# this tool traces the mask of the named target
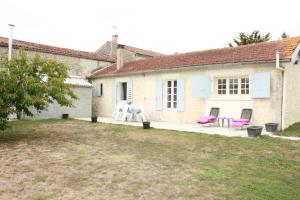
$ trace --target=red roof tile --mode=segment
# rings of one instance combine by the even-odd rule
[[[58,47],[46,45],[35,43],[18,40],[13,40],[13,47],[16,48],[22,48],[39,52],[54,54],[61,55],[83,58],[100,61],[115,62],[115,58],[102,54],[82,51]],[[0,37],[0,46],[8,47],[8,38],[2,37]]]
[[[116,75],[122,73],[143,72],[184,67],[219,64],[233,63],[262,62],[275,61],[276,50],[280,51],[280,60],[289,60],[294,50],[297,46],[300,41],[300,36],[291,38],[261,43],[242,46],[234,47],[228,47],[219,49],[215,49],[203,51],[180,54],[175,55],[163,56],[151,58],[144,60],[132,61],[125,63],[123,67],[118,71],[115,64],[100,70],[94,72],[91,78],[95,78],[110,75]]]

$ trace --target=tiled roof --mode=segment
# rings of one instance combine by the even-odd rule
[[[58,47],[46,45],[35,43],[18,40],[13,39],[13,47],[16,48],[22,48],[39,52],[54,54],[61,55],[76,57],[83,58],[100,61],[115,62],[115,58],[102,54],[82,51]],[[8,38],[2,37],[0,35],[0,46],[8,47]]]
[[[163,54],[147,50],[134,47],[126,45],[123,45],[123,48],[129,51],[139,54],[153,57],[161,56],[165,55]]]
[[[143,72],[167,69],[171,69],[185,67],[219,64],[233,63],[262,62],[275,61],[276,56],[276,51],[280,51],[280,60],[290,60],[293,52],[297,46],[300,41],[300,36],[291,38],[273,41],[261,43],[235,47],[228,47],[219,49],[215,49],[203,51],[180,54],[175,55],[163,56],[151,58],[144,60],[132,61],[125,63],[121,69],[118,71],[115,64],[100,70],[96,71],[92,74],[91,78],[95,78],[110,75],[115,75],[123,73],[139,72]]]

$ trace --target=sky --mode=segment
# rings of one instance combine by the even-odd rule
[[[300,0],[287,0],[281,1],[271,0],[184,0],[68,0],[1,0],[0,25],[0,36],[8,37],[9,31],[8,24],[15,24],[13,37],[16,39],[85,51],[94,51],[107,41],[111,40],[111,36],[117,32],[120,43],[158,52],[168,54],[196,51],[208,49],[226,47],[239,32],[248,33],[258,29],[263,34],[270,32],[273,40],[280,38],[281,33],[285,31],[291,36],[300,36]],[[118,27],[115,31],[112,26]]]

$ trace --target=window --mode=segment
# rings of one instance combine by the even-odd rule
[[[249,78],[242,78],[241,81],[241,93],[242,95],[249,94]]]
[[[229,94],[231,95],[236,94],[234,95],[238,94],[238,79],[229,79]]]
[[[122,100],[126,101],[127,99],[127,82],[121,82],[120,85],[120,100]]]
[[[95,87],[95,93],[97,97],[101,97],[103,94],[103,84],[101,83],[97,83]]]
[[[177,80],[171,80],[167,82],[167,108],[177,108]]]
[[[226,93],[226,79],[218,79],[218,94],[221,95],[225,95]]]
[[[249,78],[220,78],[222,79],[218,79],[216,85],[217,83],[217,95],[230,95],[228,96],[237,95],[249,95]]]

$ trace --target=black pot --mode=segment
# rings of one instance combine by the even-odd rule
[[[149,121],[145,121],[144,123],[143,121],[143,128],[145,129],[149,129],[150,127],[150,122]]]
[[[97,116],[92,116],[91,119],[92,123],[96,123],[97,121]]]
[[[252,126],[247,128],[248,136],[251,137],[256,137],[261,135],[263,127],[259,126]]]
[[[69,114],[62,114],[62,119],[68,119],[69,118]]]
[[[276,132],[278,128],[278,123],[266,123],[265,126],[267,132]]]

